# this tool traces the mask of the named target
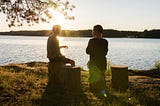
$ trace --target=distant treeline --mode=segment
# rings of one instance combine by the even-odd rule
[[[160,38],[160,29],[156,29],[148,31],[149,30],[145,30],[141,32],[139,31],[121,31],[110,29],[105,29],[103,33],[103,36],[106,37],[117,38],[124,37],[139,38]],[[36,31],[16,31],[4,32],[0,32],[0,35],[14,35],[29,36],[47,36],[51,34],[51,30],[40,30]],[[92,30],[63,30],[62,32],[62,36],[69,37],[91,37],[92,35]]]

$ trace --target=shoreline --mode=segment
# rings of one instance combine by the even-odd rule
[[[128,69],[128,74],[132,76],[136,75],[147,76],[151,77],[160,78],[160,71],[156,69],[152,68],[150,69]],[[31,63],[36,64],[36,63],[40,64],[38,63],[43,64],[48,64],[48,62],[40,61],[29,61],[31,62],[26,62],[16,63],[12,63],[0,64],[0,67],[3,67],[18,64],[16,65],[21,64],[33,64]],[[84,71],[88,71],[88,70],[80,68]]]
[[[141,31],[122,31],[111,29],[104,29],[103,34],[104,37],[113,38],[153,38],[158,39],[160,38],[159,34],[160,36],[160,30],[158,29],[149,30],[149,31],[147,30],[139,32]],[[0,32],[0,35],[17,35],[21,36],[19,35],[30,36],[48,36],[51,32],[51,30],[39,30],[31,31],[24,30],[20,31],[16,31],[4,32]],[[65,37],[91,37],[92,31],[93,30],[89,29],[87,30],[62,30],[62,36]]]

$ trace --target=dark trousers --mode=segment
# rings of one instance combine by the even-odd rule
[[[101,70],[95,65],[90,65],[89,68],[89,80],[90,90],[94,92],[101,92],[102,90],[106,90],[106,86],[105,75],[105,70]]]

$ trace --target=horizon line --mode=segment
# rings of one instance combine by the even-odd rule
[[[141,30],[142,31],[134,30],[125,30],[111,29],[105,29],[107,28],[103,29],[104,30],[109,30],[122,31],[127,31],[140,32],[144,32],[145,30],[149,31],[154,30],[160,30],[160,28],[150,29],[151,30],[145,29],[143,31]],[[4,31],[0,31],[1,32],[8,32],[21,31],[49,31],[49,29],[38,29],[36,30],[16,30]],[[68,30],[69,31],[76,31],[89,30],[94,30],[92,29],[62,29],[62,31]],[[51,29],[50,28],[50,30],[51,30]]]

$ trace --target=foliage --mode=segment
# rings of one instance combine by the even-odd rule
[[[148,30],[144,30],[144,31],[141,36],[141,37],[150,38],[160,38],[160,30],[158,29],[154,29],[149,31]]]
[[[6,16],[7,17],[6,22],[8,22],[8,26],[10,27],[15,26],[23,26],[24,23],[27,22],[29,26],[34,25],[36,23],[42,22],[46,22],[49,23],[51,19],[54,19],[54,17],[51,11],[55,11],[55,10],[63,14],[66,19],[74,19],[74,17],[70,15],[69,14],[75,6],[71,4],[70,3],[68,0],[0,0],[0,12],[3,12]]]
[[[155,69],[159,70],[160,72],[160,61],[159,61],[155,62],[155,63],[153,67]]]

